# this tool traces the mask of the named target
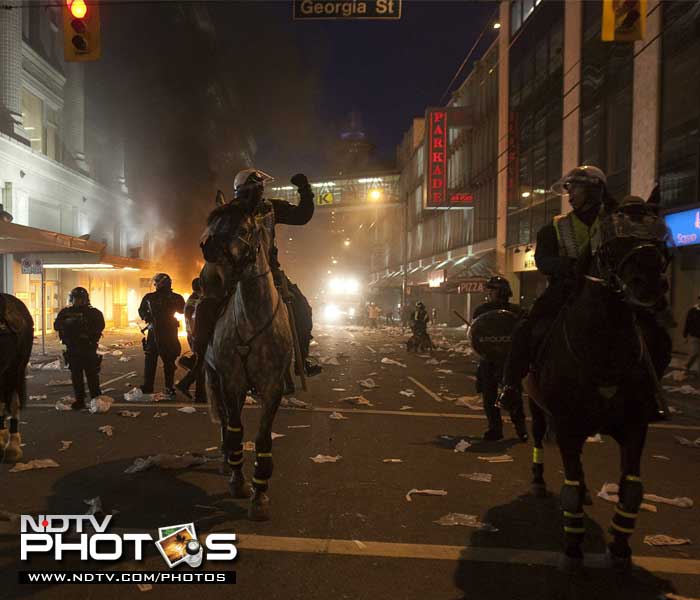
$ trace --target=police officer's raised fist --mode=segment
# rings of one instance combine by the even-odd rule
[[[291,179],[291,183],[301,189],[309,186],[309,182],[306,176],[302,172],[294,175]]]

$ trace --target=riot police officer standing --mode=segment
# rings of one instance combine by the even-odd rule
[[[85,408],[85,395],[84,376],[87,380],[90,395],[93,399],[101,394],[99,376],[101,358],[97,353],[98,342],[105,327],[104,317],[101,311],[91,306],[88,291],[82,287],[76,287],[69,294],[69,305],[60,311],[54,323],[54,328],[58,333],[61,341],[66,347],[65,357],[71,372],[71,378],[75,399],[72,408],[77,411]]]
[[[500,411],[496,405],[499,385],[502,377],[503,367],[503,362],[481,356],[477,371],[477,391],[482,394],[484,409],[488,422],[488,428],[483,437],[484,441],[497,441],[503,439],[503,426]],[[488,301],[477,307],[474,313],[474,322],[483,315],[492,311],[505,310],[519,317],[523,314],[520,307],[509,302],[512,292],[509,282],[505,278],[498,276],[493,276],[485,283],[488,294]],[[517,395],[510,409],[511,420],[521,441],[527,441],[528,437],[520,388],[518,388]]]
[[[152,394],[159,356],[163,364],[166,393],[171,399],[175,397],[174,380],[175,368],[175,361],[182,351],[178,338],[178,323],[174,313],[183,313],[185,308],[185,302],[182,296],[172,291],[172,279],[166,273],[158,273],[152,278],[156,291],[146,294],[143,298],[138,311],[140,316],[148,325],[148,334],[144,342],[145,359],[144,374],[144,383],[141,389],[144,394]]]

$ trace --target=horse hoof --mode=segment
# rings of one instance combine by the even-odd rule
[[[545,483],[531,483],[531,491],[534,496],[538,498],[544,498],[548,496],[546,485]]]
[[[566,574],[573,575],[581,572],[583,568],[583,557],[573,557],[563,554],[559,562],[558,568],[561,572]]]
[[[2,462],[11,463],[17,463],[22,459],[23,455],[23,451],[20,445],[19,439],[15,439],[13,434],[4,449],[2,453]]]
[[[253,521],[266,521],[270,519],[269,498],[264,494],[259,494],[253,498],[252,502],[249,508],[248,515],[249,519]]]
[[[231,479],[229,482],[229,489],[231,494],[233,498],[240,499],[249,499],[253,494],[253,489],[249,482],[247,482],[244,478],[236,479]]]

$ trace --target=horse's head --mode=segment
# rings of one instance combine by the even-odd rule
[[[241,272],[249,265],[255,262],[257,252],[260,246],[261,238],[261,227],[257,224],[255,216],[244,211],[237,204],[229,203],[214,210],[209,216],[206,230],[200,244],[206,261],[211,263],[224,264],[235,272]]]
[[[591,246],[596,271],[610,289],[622,294],[627,302],[633,305],[643,307],[651,307],[657,304],[668,290],[668,284],[665,273],[671,259],[671,249],[672,239],[663,218],[659,216],[656,204],[652,201],[644,202],[640,197],[628,196],[621,204],[608,211],[601,217],[599,227],[592,239]]]

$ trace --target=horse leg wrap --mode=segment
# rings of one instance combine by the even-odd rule
[[[542,448],[533,447],[532,471],[533,475],[533,481],[540,483],[544,481],[543,474],[544,476],[544,449]]]
[[[234,427],[230,425],[226,427],[226,435],[224,443],[226,462],[233,470],[241,470],[244,462],[242,439],[243,435],[242,427]]]
[[[255,489],[262,492],[266,491],[268,487],[268,482],[272,474],[273,466],[272,452],[261,452],[256,452],[256,458],[253,483]]]
[[[565,481],[561,491],[560,498],[564,519],[564,529],[567,540],[567,554],[571,554],[569,547],[577,550],[576,554],[581,551],[579,548],[582,542],[585,531],[584,522],[583,499],[581,495],[581,487],[579,481],[565,479]]]
[[[4,424],[5,420],[5,416],[4,414],[0,414],[0,430],[6,429]]]
[[[17,434],[19,431],[19,419],[17,418],[10,418],[9,421],[9,431],[11,435],[13,434]]]
[[[641,480],[638,476],[628,475],[621,481],[619,496],[621,501],[616,505],[610,528],[610,533],[614,535],[617,541],[622,542],[626,545],[626,540],[634,531],[636,520],[643,497],[643,486]]]

